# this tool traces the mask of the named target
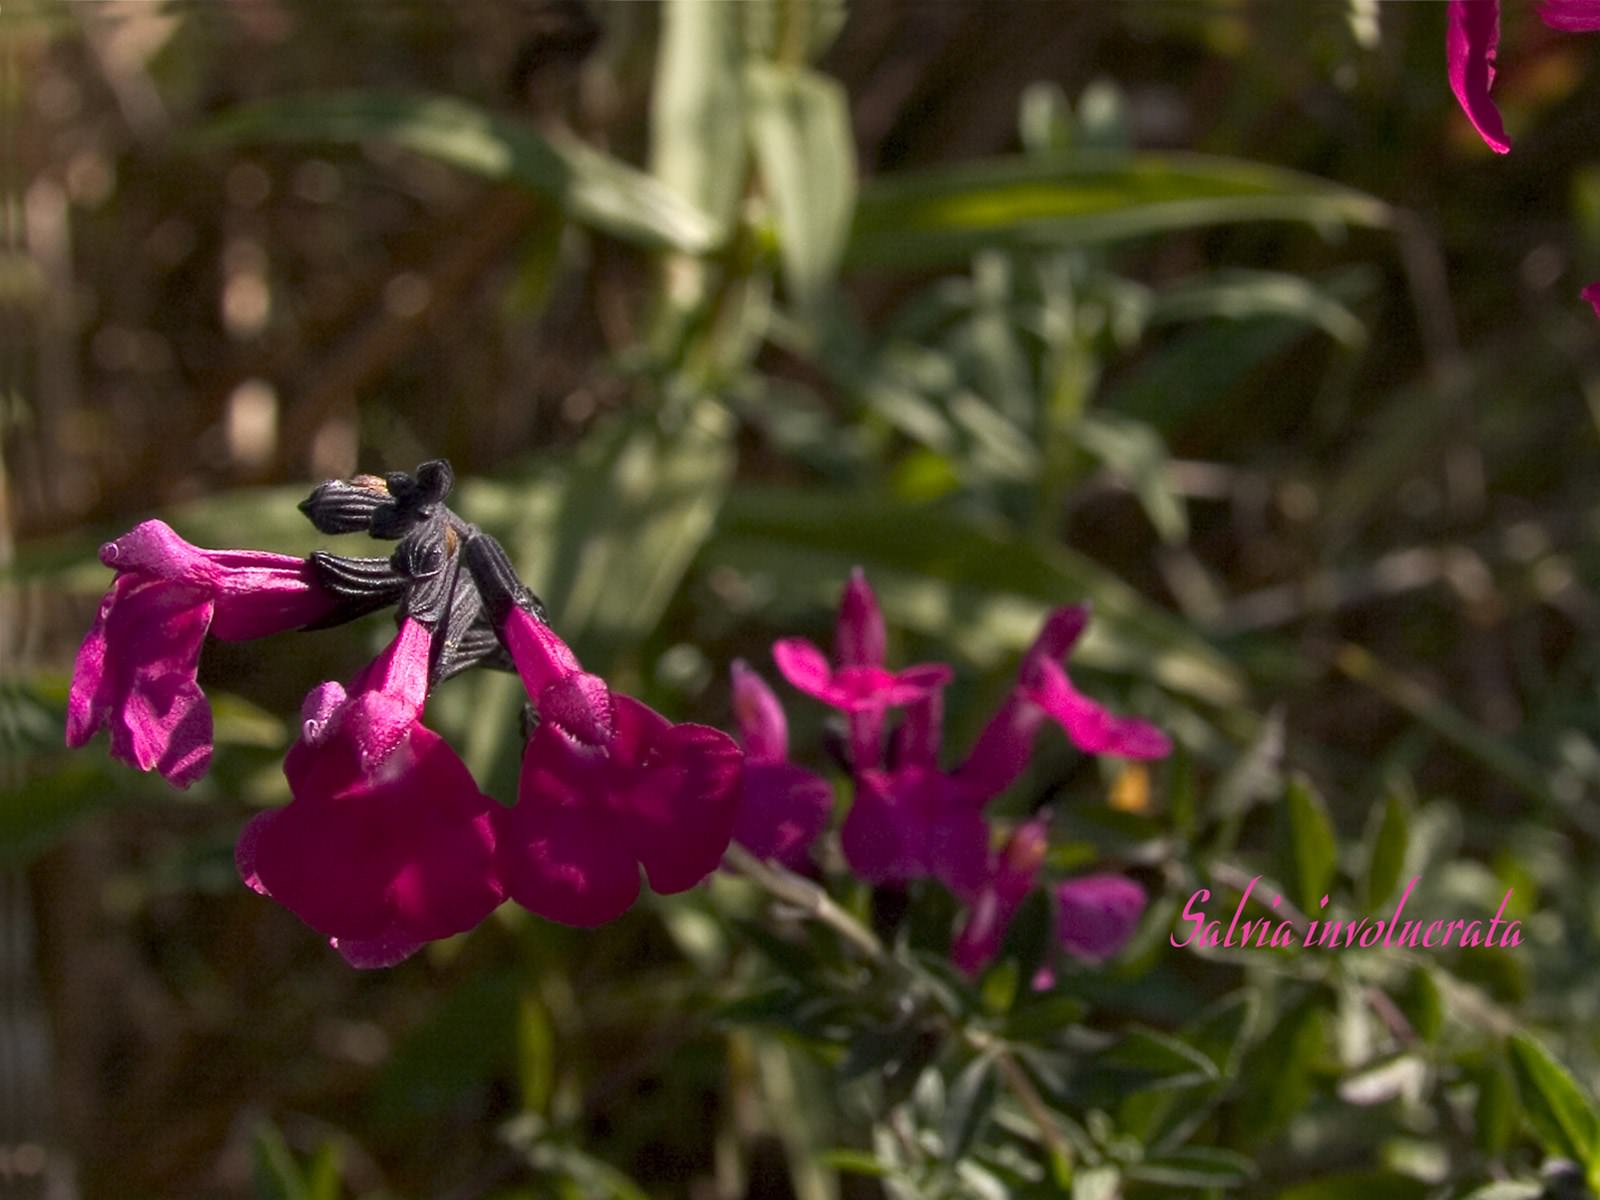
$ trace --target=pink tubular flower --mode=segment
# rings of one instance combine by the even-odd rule
[[[807,862],[810,847],[826,825],[833,805],[833,790],[824,779],[788,761],[787,720],[780,702],[759,674],[737,659],[731,669],[734,712],[745,754],[742,795],[732,838],[753,854],[796,868]]]
[[[1136,928],[1147,901],[1146,893],[1138,883],[1120,874],[1107,873],[1079,877],[1060,883],[1055,890],[1058,944],[1070,955],[1094,963],[1102,962],[1115,956],[1126,944]]]
[[[851,763],[856,772],[875,768],[879,764],[884,716],[888,709],[916,702],[950,682],[951,672],[945,664],[922,664],[893,674],[884,668],[886,637],[881,611],[860,567],[854,570],[843,594],[836,628],[835,659],[832,664],[815,644],[804,638],[785,638],[773,645],[773,657],[781,673],[795,688],[849,715]]]
[[[953,944],[951,956],[957,968],[969,976],[975,976],[997,956],[1011,923],[1034,884],[1048,848],[1046,821],[1037,818],[1017,827],[991,867],[990,878],[965,918]]]
[[[857,773],[855,799],[841,831],[841,845],[847,861],[858,876],[878,886],[928,877],[940,878],[957,896],[975,897],[985,881],[988,850],[988,828],[981,813],[985,797],[978,796],[936,765],[942,727],[942,698],[937,691],[909,707],[897,744],[897,762],[891,771],[872,769]]]
[[[1500,0],[1450,0],[1447,16],[1447,68],[1451,88],[1471,123],[1489,147],[1499,154],[1507,154],[1512,147],[1490,92],[1494,77],[1500,22]],[[1539,16],[1548,27],[1562,32],[1590,32],[1600,30],[1600,0],[1545,0],[1539,7]],[[1600,314],[1600,282],[1588,284],[1580,294]]]
[[[265,552],[242,550],[207,550],[191,546],[164,523],[153,519],[101,547],[100,558],[118,573],[78,654],[69,696],[66,743],[82,747],[101,727],[110,727],[112,755],[142,770],[157,769],[174,787],[187,787],[206,772],[211,754],[212,726],[210,708],[195,679],[199,654],[207,631],[224,640],[246,640],[311,624],[333,612],[338,600],[316,584],[309,561]]]
[[[1169,738],[1154,726],[1140,719],[1118,717],[1076,689],[1059,660],[1065,658],[1080,638],[1090,618],[1089,605],[1066,606],[1052,611],[1025,657],[1015,687],[985,728],[957,775],[969,788],[986,797],[999,794],[1016,781],[1029,759],[1037,733],[1049,719],[1057,722],[1079,751],[1145,760],[1164,757],[1172,751]]]
[[[407,618],[390,646],[346,689],[330,681],[306,697],[302,735],[289,752],[284,768],[294,798],[288,806],[256,816],[243,830],[236,852],[237,867],[247,885],[295,912],[357,967],[388,967],[415,952],[423,943],[473,928],[504,899],[494,868],[496,803],[480,792],[467,768],[444,740],[419,722],[427,691],[432,635],[423,624]]]
[[[508,895],[537,914],[568,925],[595,926],[621,916],[637,898],[641,865],[654,891],[665,894],[689,890],[717,868],[731,839],[740,804],[742,756],[732,738],[712,728],[690,724],[674,724],[633,698],[613,693],[601,678],[585,672],[568,646],[527,608],[527,597],[497,542],[476,534],[467,543],[467,558],[491,619],[533,701],[539,724],[525,747],[516,807],[501,811],[497,858]]]

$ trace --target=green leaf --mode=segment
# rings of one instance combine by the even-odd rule
[[[1528,1035],[1515,1033],[1508,1041],[1509,1057],[1526,1118],[1548,1151],[1594,1169],[1600,1144],[1600,1117],[1592,1101],[1567,1071],[1553,1058],[1545,1047]]]
[[[1168,1088],[1215,1082],[1222,1077],[1214,1060],[1203,1051],[1172,1035],[1149,1029],[1135,1029],[1104,1060],[1107,1066],[1134,1070],[1154,1077],[1147,1087]]]
[[[1195,1188],[1231,1187],[1245,1183],[1255,1175],[1255,1168],[1249,1159],[1235,1152],[1224,1149],[1207,1147],[1192,1147],[1173,1151],[1147,1159],[1128,1168],[1127,1174],[1130,1179],[1168,1187]]]
[[[1362,898],[1368,912],[1382,904],[1395,893],[1405,869],[1409,839],[1410,807],[1408,797],[1399,789],[1391,788],[1369,822],[1365,871],[1362,880]]]
[[[1243,160],[1179,153],[1084,152],[1039,159],[1021,157],[998,159],[876,177],[863,187],[846,257],[849,268],[950,266],[963,263],[978,249],[994,246],[1025,248],[1094,244],[1237,221],[1303,221],[1322,228],[1350,225],[1384,228],[1393,222],[1390,208],[1377,199],[1319,178]]]
[[[1318,329],[1349,348],[1360,348],[1366,341],[1366,327],[1351,310],[1323,288],[1305,278],[1283,272],[1233,269],[1204,274],[1183,280],[1156,293],[1151,299],[1147,319],[1150,324],[1189,322],[1217,317],[1233,321],[1264,318],[1290,318]]]
[[[856,199],[855,154],[847,97],[838,82],[808,69],[763,63],[751,65],[747,72],[749,134],[764,187],[772,203],[785,281],[794,299],[806,310],[818,303],[831,284],[844,251]]]
[[[1536,1200],[1545,1192],[1544,1183],[1537,1181],[1501,1180],[1484,1185],[1466,1194],[1463,1200]]]
[[[429,94],[357,91],[296,96],[262,102],[227,112],[203,128],[192,141],[200,149],[258,142],[359,144],[373,141],[389,143],[488,179],[527,189],[553,200],[575,220],[639,246],[705,255],[719,245],[724,234],[710,216],[655,178],[572,138],[538,133],[523,123],[453,98]]]
[[[707,3],[702,0],[666,0],[660,7],[661,29],[651,108],[651,165],[654,174],[676,194],[696,205],[724,232],[731,226],[745,182],[746,145],[741,118],[744,105],[739,5]]]
[[[990,1114],[996,1091],[996,1077],[992,1057],[980,1054],[963,1069],[949,1089],[942,1125],[942,1142],[944,1162],[952,1164],[967,1156]]]
[[[1245,1085],[1241,1092],[1240,1126],[1254,1145],[1267,1142],[1307,1105],[1311,1098],[1314,1071],[1326,1041],[1326,1016],[1314,996],[1301,1002],[1276,1022],[1269,1034],[1248,1055],[1244,1072]]]
[[[1337,861],[1337,845],[1332,824],[1323,801],[1308,779],[1297,774],[1290,780],[1280,812],[1285,884],[1303,912],[1313,913],[1319,911],[1319,902],[1332,881]]]
[[[1187,510],[1169,483],[1169,457],[1165,443],[1150,425],[1112,413],[1086,414],[1073,432],[1081,446],[1130,486],[1162,541],[1170,545],[1184,541],[1188,535]]]
[[[253,1181],[258,1200],[313,1200],[304,1174],[279,1129],[270,1122],[263,1122],[256,1130],[253,1147]]]

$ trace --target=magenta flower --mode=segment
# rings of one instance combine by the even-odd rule
[[[1033,886],[1048,849],[1045,819],[1037,818],[1022,824],[1014,831],[992,865],[989,878],[964,920],[952,946],[951,957],[957,968],[974,977],[997,956],[1009,927]]]
[[[1058,724],[1077,748],[1086,753],[1140,759],[1164,758],[1172,750],[1169,738],[1147,721],[1116,716],[1077,689],[1059,661],[1068,655],[1085,630],[1091,613],[1087,604],[1054,609],[1024,658],[1014,689],[983,730],[957,777],[974,791],[986,797],[1004,792],[1020,775],[1030,757],[1037,734],[1048,720]]]
[[[407,618],[390,646],[346,689],[330,681],[307,696],[301,734],[283,766],[294,798],[288,806],[256,816],[242,832],[235,855],[245,884],[292,910],[357,967],[387,967],[416,951],[423,943],[472,929],[500,904],[504,894],[494,870],[496,802],[480,792],[467,768],[444,740],[421,724],[434,638],[423,623]]]
[[[497,542],[477,534],[468,540],[468,560],[488,611],[532,699],[538,723],[525,748],[516,807],[501,812],[497,863],[509,896],[537,914],[570,925],[598,925],[622,915],[638,896],[641,866],[655,892],[667,894],[689,890],[717,868],[730,841],[740,806],[742,755],[731,737],[707,726],[672,723],[635,699],[613,693],[601,678],[585,672],[567,645],[527,608],[527,598]]]
[[[833,806],[833,790],[826,780],[788,761],[788,723],[780,702],[762,677],[740,659],[732,664],[733,707],[745,756],[742,795],[732,838],[756,856],[797,868],[807,863],[810,847],[826,825]]]
[[[163,523],[153,519],[101,547],[100,558],[118,573],[78,654],[69,697],[66,743],[82,747],[101,727],[110,727],[112,755],[146,772],[156,768],[174,787],[187,787],[206,772],[211,755],[212,725],[210,708],[195,679],[200,649],[208,630],[222,640],[245,640],[308,625],[330,616],[339,600],[317,584],[310,561],[261,551],[200,549],[189,544]]]
[[[795,688],[849,715],[851,765],[857,772],[876,768],[879,762],[885,713],[888,709],[914,703],[949,683],[952,674],[945,664],[921,664],[893,674],[884,668],[886,637],[883,616],[861,569],[856,567],[843,594],[835,633],[835,659],[832,664],[815,644],[804,638],[784,638],[773,646],[773,657],[780,671]]]
[[[1490,94],[1495,75],[1495,63],[1500,31],[1500,0],[1450,0],[1447,17],[1447,68],[1451,88],[1470,122],[1490,148],[1503,155],[1512,147],[1499,112]],[[1566,32],[1586,32],[1600,30],[1600,0],[1545,0],[1538,12],[1547,27]]]
[[[1075,878],[1058,884],[1055,889],[1058,944],[1070,955],[1094,963],[1102,962],[1115,956],[1130,939],[1146,906],[1146,893],[1138,883],[1120,874],[1104,873]]]
[[[855,799],[841,831],[841,845],[847,861],[858,876],[875,885],[902,883],[918,878],[937,877],[960,897],[975,897],[986,879],[989,835],[982,813],[985,798],[937,767],[942,721],[942,697],[938,691],[910,706],[896,742],[897,762],[891,771],[871,770],[857,772]]]

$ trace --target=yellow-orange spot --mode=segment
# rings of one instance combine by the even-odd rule
[[[1150,774],[1143,763],[1129,762],[1124,765],[1113,783],[1109,799],[1111,807],[1120,811],[1134,813],[1144,813],[1150,810]]]

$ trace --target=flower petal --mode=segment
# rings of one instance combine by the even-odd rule
[[[200,591],[159,580],[120,575],[103,606],[103,641],[92,632],[86,640],[69,707],[84,715],[69,722],[69,736],[84,736],[102,722],[110,726],[112,756],[144,770],[158,769],[175,787],[186,787],[204,774],[211,758],[211,709],[195,679],[199,656],[212,614],[212,604]],[[95,682],[93,695],[84,703],[90,682]]]
[[[810,846],[826,826],[833,807],[833,790],[826,780],[800,767],[786,762],[747,762],[744,769],[742,796],[732,838],[757,857],[774,860],[792,868],[807,862]]]
[[[422,948],[423,943],[410,940],[400,933],[391,932],[378,938],[364,940],[340,938],[329,938],[330,945],[354,968],[367,970],[389,968],[410,957]]]
[[[520,782],[518,805],[498,814],[497,861],[508,895],[522,906],[547,919],[574,926],[598,926],[621,916],[635,902],[640,889],[639,864],[604,811],[590,805],[585,794],[561,767],[570,752],[556,733],[541,726],[529,741]]]
[[[1061,726],[1075,745],[1087,754],[1108,754],[1137,759],[1163,758],[1171,752],[1171,741],[1154,726],[1139,719],[1118,717],[1076,689],[1062,667],[1050,660],[1040,660],[1026,694]]]
[[[1499,112],[1489,95],[1495,74],[1494,64],[1499,35],[1499,0],[1449,0],[1446,45],[1450,86],[1464,111],[1487,145],[1497,153],[1506,154],[1511,147]]]
[[[839,667],[882,667],[886,656],[886,631],[881,609],[861,567],[855,567],[842,594],[835,635],[835,661]]]
[[[1081,877],[1063,882],[1055,890],[1058,912],[1057,939],[1065,951],[1079,958],[1094,962],[1108,960],[1120,951],[1132,935],[1146,904],[1146,893],[1138,883],[1124,876],[1109,873]]]
[[[501,637],[510,652],[518,672],[530,696],[537,696],[548,685],[581,670],[579,662],[572,651],[549,626],[521,608],[512,607],[508,611],[500,630]]]
[[[740,807],[743,757],[732,739],[717,729],[695,724],[672,724],[634,698],[615,696],[619,730],[612,754],[626,769],[620,773],[618,792],[611,797],[611,808],[617,815],[621,833],[644,868],[653,891],[670,895],[693,887],[718,868],[731,840]]]
[[[1007,698],[985,726],[967,757],[955,775],[974,796],[987,800],[1004,792],[1020,777],[1030,760],[1037,735],[1047,719],[1044,711],[1017,688]]]
[[[1586,286],[1580,293],[1581,298],[1591,304],[1595,311],[1597,316],[1600,316],[1600,280]]]
[[[1544,23],[1552,28],[1567,32],[1588,32],[1600,30],[1600,0],[1545,0],[1538,12]]]
[[[825,655],[815,644],[804,638],[785,638],[773,644],[772,656],[780,672],[788,682],[798,690],[827,703],[833,703],[833,670]]]
[[[736,659],[731,666],[732,704],[740,738],[747,760],[754,762],[782,763],[788,758],[788,735],[786,715],[777,697],[765,680],[742,659]]]
[[[875,885],[904,881],[919,876],[921,862],[920,833],[905,811],[904,797],[897,794],[888,775],[878,771],[866,771],[857,776],[855,798],[841,831],[841,845],[846,861],[857,876]]]

